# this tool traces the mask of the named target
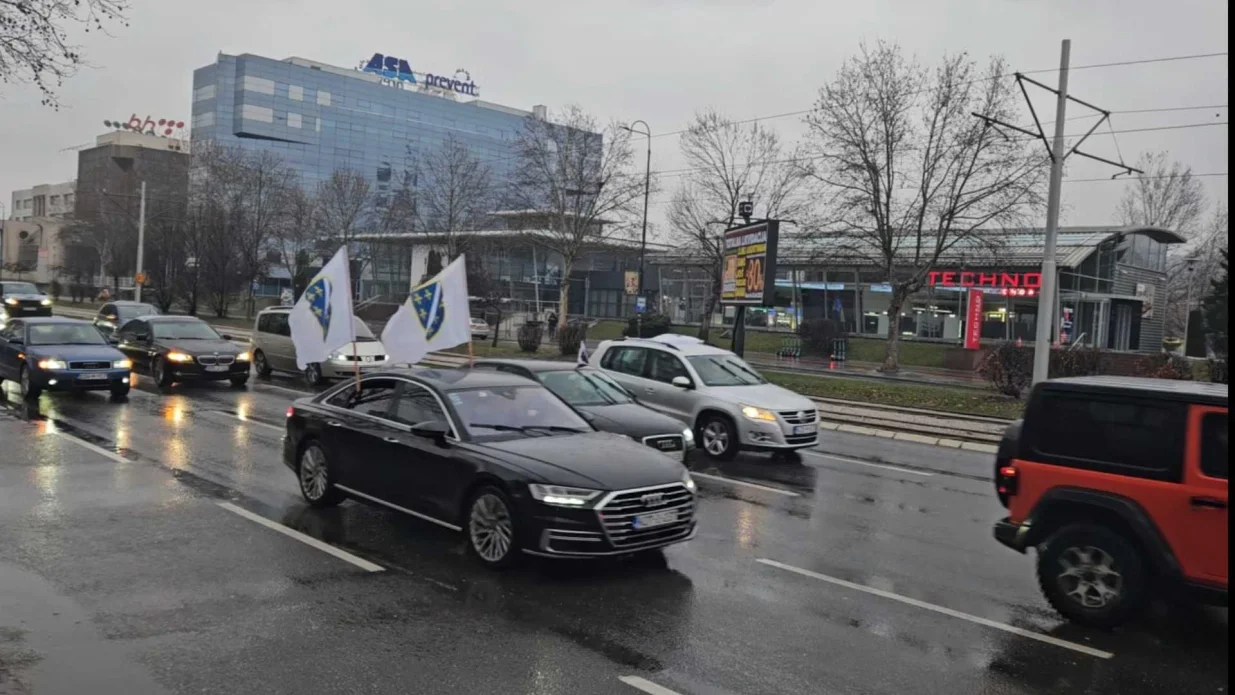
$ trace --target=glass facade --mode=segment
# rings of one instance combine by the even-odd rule
[[[378,192],[389,189],[402,171],[411,171],[419,153],[434,149],[449,134],[469,147],[473,156],[490,166],[496,180],[501,180],[512,165],[511,146],[530,113],[474,100],[463,102],[425,92],[384,84],[374,75],[299,59],[277,60],[247,54],[236,56],[219,54],[217,62],[194,71],[191,134],[194,144],[211,141],[229,146],[274,152],[300,176],[302,185],[311,190],[337,170],[354,170],[369,178]]]

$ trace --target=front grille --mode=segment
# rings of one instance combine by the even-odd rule
[[[688,535],[692,527],[695,503],[693,494],[682,484],[677,483],[651,488],[611,493],[596,509],[603,528],[611,543],[617,549],[637,549],[641,547],[665,543]],[[674,511],[676,516],[674,521],[655,527],[639,529],[634,527],[634,518],[652,513]]]
[[[785,437],[786,443],[791,445],[811,443],[817,441],[818,433],[813,433],[802,435],[786,435]]]
[[[204,366],[223,365],[230,365],[234,363],[236,357],[229,355],[222,355],[218,356],[200,356],[196,358],[198,363]]]
[[[785,422],[792,425],[804,424],[808,424],[816,422],[818,418],[818,414],[817,410],[811,409],[812,410],[792,411],[781,411],[778,413]]]
[[[357,356],[348,354],[343,357],[343,361],[356,362],[382,362],[386,360],[386,355],[366,356]]]
[[[642,441],[644,444],[659,451],[668,452],[681,452],[684,448],[684,439],[682,435],[678,434],[660,435],[645,437]]]
[[[88,370],[111,369],[111,362],[103,361],[78,361],[78,362],[69,362],[69,368],[76,370]]]

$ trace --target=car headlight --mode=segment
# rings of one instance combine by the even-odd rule
[[[131,360],[127,359],[114,360],[111,366],[115,369],[131,369],[132,365]]]
[[[684,471],[681,481],[689,491],[693,493],[697,491],[697,486],[689,471]]]
[[[246,362],[250,361],[251,357],[250,358],[250,353],[246,351],[247,352],[242,352],[236,355],[236,360],[242,362]]]
[[[52,300],[50,299],[45,299],[41,300],[41,305],[44,306],[51,306],[52,304]]]
[[[48,359],[43,359],[38,361],[37,365],[40,369],[47,370],[61,370],[69,368],[67,362],[63,360],[54,358],[50,358]]]
[[[685,428],[682,432],[683,438],[686,445],[689,446],[694,444],[694,437],[693,430],[689,428]]]
[[[529,491],[534,499],[548,505],[566,507],[582,507],[602,493],[600,491],[560,486],[552,485],[529,484]]]
[[[5,299],[5,304],[12,306],[17,306],[19,303],[17,299],[13,298],[9,298]]]
[[[167,355],[167,359],[172,362],[181,363],[188,363],[193,361],[193,357],[188,354],[180,352],[171,352]]]
[[[773,422],[777,421],[776,415],[772,411],[752,406],[742,406],[741,411],[744,416],[750,419],[764,421]]]

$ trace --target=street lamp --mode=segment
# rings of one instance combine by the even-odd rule
[[[641,134],[647,137],[647,149],[645,183],[645,190],[639,260],[637,297],[642,297],[644,293],[644,270],[646,247],[647,224],[650,189],[651,134],[649,125],[642,120],[636,120],[629,126],[622,126],[623,129],[634,134]],[[641,314],[637,314],[637,330],[641,338]],[[644,131],[635,130],[632,126],[642,124]]]
[[[1183,334],[1183,348],[1185,357],[1188,355],[1187,350],[1188,346],[1191,311],[1191,302],[1193,283],[1193,277],[1196,265],[1199,259],[1195,256],[1185,259],[1186,281],[1187,285],[1185,307],[1185,322]]]

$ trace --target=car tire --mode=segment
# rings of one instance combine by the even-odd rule
[[[233,388],[241,389],[246,387],[249,379],[249,375],[245,374],[247,375],[242,376],[238,376],[230,378],[230,383]]]
[[[323,382],[323,378],[320,364],[316,363],[311,363],[304,369],[304,379],[307,385],[313,388],[319,387]]]
[[[20,391],[23,398],[28,401],[36,401],[41,394],[42,389],[33,383],[27,366],[22,365],[20,369],[19,376]]]
[[[263,351],[257,349],[253,355],[253,362],[254,370],[259,378],[266,378],[270,377],[273,371]]]
[[[729,418],[719,415],[708,415],[700,422],[696,438],[698,445],[709,457],[719,460],[729,460],[735,457],[739,449],[736,428]]]
[[[164,357],[160,356],[155,358],[151,366],[151,374],[157,386],[161,388],[165,388],[169,387],[174,383],[171,374],[167,368],[167,363]]]
[[[513,507],[505,493],[493,486],[484,486],[477,490],[469,502],[464,519],[466,540],[470,553],[486,566],[493,569],[499,569],[511,566],[521,557],[516,538],[516,528]]]
[[[1140,550],[1124,536],[1105,527],[1089,524],[1073,524],[1060,529],[1038,546],[1037,576],[1040,588],[1052,607],[1070,621],[1087,626],[1108,629],[1125,622],[1143,608],[1148,576],[1145,560]]]
[[[131,388],[129,384],[123,384],[121,385],[110,387],[110,397],[114,400],[122,400],[127,398]]]
[[[334,486],[333,467],[323,447],[316,442],[311,442],[302,448],[297,461],[297,477],[302,496],[311,506],[321,508],[337,506],[344,498],[344,494]]]

